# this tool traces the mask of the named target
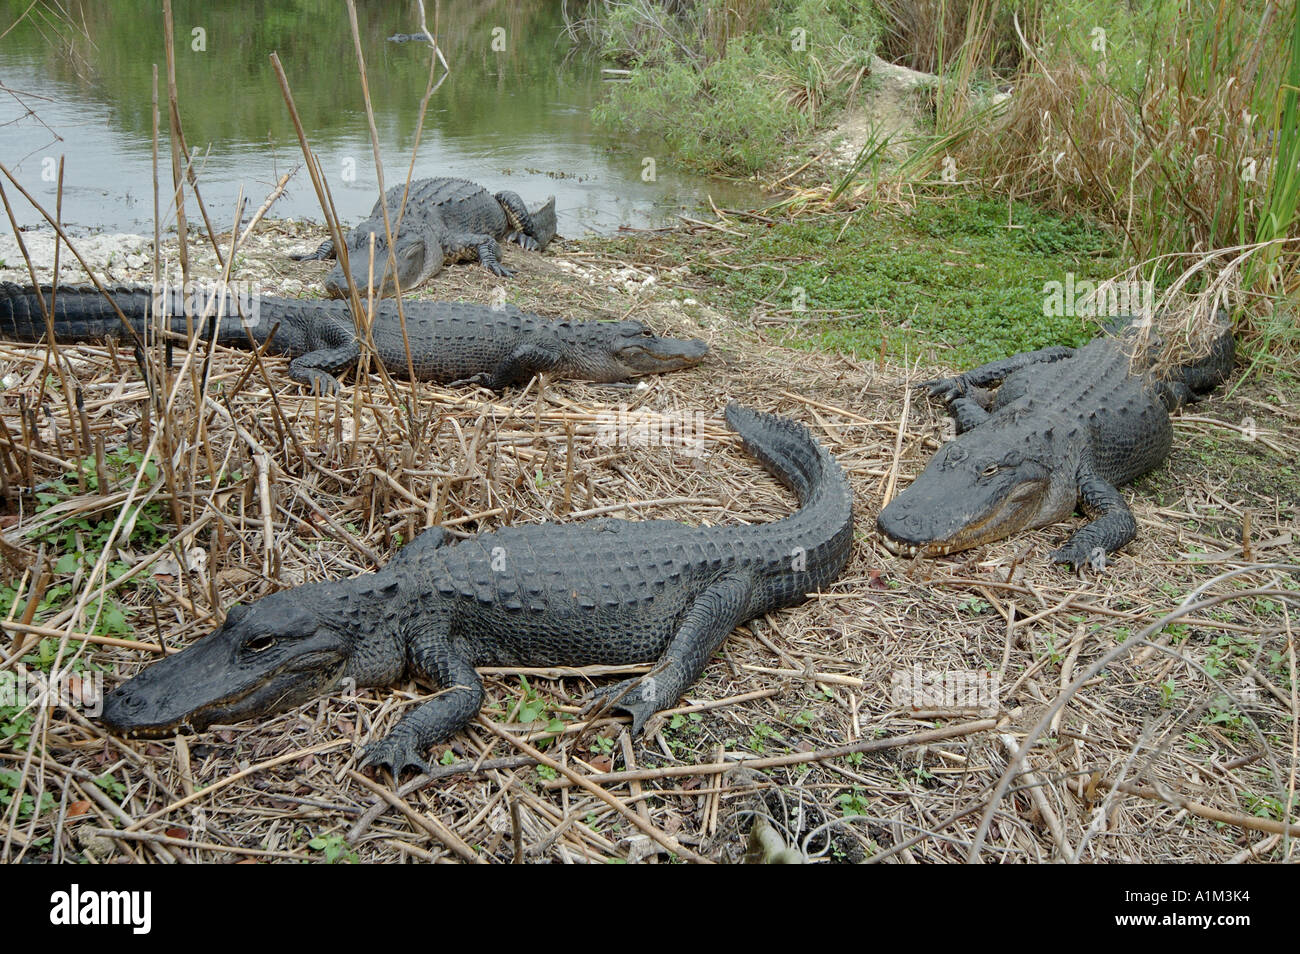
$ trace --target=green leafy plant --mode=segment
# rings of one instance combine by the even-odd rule
[[[351,848],[342,834],[334,834],[314,837],[307,843],[310,848],[321,853],[326,863],[333,864],[342,862],[354,864],[359,863],[359,858],[356,852]]]

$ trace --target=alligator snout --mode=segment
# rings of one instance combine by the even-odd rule
[[[181,720],[159,719],[153,717],[157,704],[144,692],[140,692],[132,680],[104,695],[101,720],[112,730],[122,735],[151,737],[171,734],[184,726]]]
[[[891,552],[901,556],[914,556],[918,554],[937,555],[947,552],[949,548],[935,545],[935,541],[923,532],[923,516],[907,497],[897,497],[878,514],[876,522],[884,544]]]

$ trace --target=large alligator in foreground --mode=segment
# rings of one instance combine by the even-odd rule
[[[556,235],[555,197],[531,212],[517,193],[505,191],[493,195],[476,183],[462,179],[438,177],[411,181],[408,194],[405,183],[391,187],[373,207],[370,217],[350,230],[345,239],[351,276],[364,299],[371,272],[370,235],[375,234],[373,270],[375,293],[381,297],[394,296],[398,284],[403,292],[414,289],[448,264],[476,260],[496,275],[507,277],[514,273],[500,264],[499,240],[511,241],[529,250],[542,250]],[[341,262],[323,279],[326,292],[337,299],[348,295],[347,277]],[[314,253],[292,257],[300,261],[337,258],[332,240],[326,240]],[[397,267],[397,283],[393,279],[383,214],[386,203],[394,239],[393,250]],[[406,193],[405,213],[398,219]]]
[[[876,521],[886,546],[897,555],[940,556],[1006,537],[1020,530],[1044,526],[1068,518],[1078,506],[1092,519],[1050,557],[1077,570],[1084,565],[1104,566],[1105,557],[1135,538],[1137,523],[1117,488],[1160,465],[1169,454],[1172,435],[1170,412],[1212,390],[1230,375],[1235,345],[1230,331],[1218,336],[1208,357],[1161,377],[1133,372],[1131,341],[1105,335],[1080,348],[1052,347],[1003,359],[953,377],[922,383],[931,395],[945,400],[957,426],[958,436],[943,446],[915,481],[881,511]]]
[[[798,496],[802,509],[773,523],[742,526],[694,527],[671,521],[599,520],[517,527],[485,532],[453,545],[438,527],[423,532],[377,573],[274,592],[247,607],[232,607],[221,627],[197,644],[148,668],[105,697],[102,719],[122,735],[157,737],[265,716],[303,703],[351,679],[360,687],[389,685],[409,675],[425,677],[444,690],[404,718],[387,737],[368,746],[365,762],[398,774],[408,768],[425,771],[428,748],[459,730],[478,712],[485,692],[475,666],[620,665],[658,661],[651,673],[596,692],[593,700],[630,713],[635,736],[651,715],[677,701],[733,628],[768,611],[802,602],[840,577],[849,557],[853,523],[851,491],[839,465],[798,423],[731,404],[725,418],[750,453]]]
[[[376,355],[391,375],[408,377],[408,351],[415,378],[445,384],[480,384],[496,390],[525,382],[541,371],[554,377],[609,383],[694,366],[708,353],[707,345],[699,339],[659,338],[639,322],[557,322],[508,306],[405,300],[405,336],[394,300],[376,301],[371,333]],[[237,296],[225,292],[221,306],[226,313],[217,330],[217,343],[233,347],[261,346],[270,338],[269,353],[290,356],[289,373],[294,380],[328,393],[339,387],[335,375],[357,363],[361,349],[347,302],[255,297],[249,321],[236,317]],[[72,343],[130,336],[108,301],[97,291],[85,286],[70,286],[57,291],[54,321],[56,341]],[[0,339],[28,342],[43,341],[47,329],[33,289],[0,282]],[[143,335],[153,296],[148,288],[113,288],[113,298],[137,334]],[[158,296],[158,305],[168,313],[167,328],[173,335],[186,336],[185,306],[194,300],[177,291]],[[201,337],[210,337],[203,322],[198,323]]]

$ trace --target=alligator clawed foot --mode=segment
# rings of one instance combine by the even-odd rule
[[[1085,567],[1090,567],[1101,572],[1105,567],[1105,555],[1087,551],[1083,547],[1073,546],[1068,543],[1055,550],[1048,557],[1054,563],[1069,565],[1076,574]]]
[[[514,271],[498,263],[489,263],[485,266],[495,275],[502,277],[514,277]]]
[[[517,232],[512,234],[508,237],[507,241],[516,243],[525,250],[532,251],[538,250],[540,247],[539,243],[532,237],[522,232]]]
[[[326,396],[335,396],[341,391],[341,385],[337,378],[330,374],[316,369],[308,368],[294,375],[295,379],[302,383],[307,384],[311,393]]]
[[[952,377],[933,379],[918,383],[915,387],[927,391],[931,397],[942,399],[946,404],[967,394],[967,383],[962,375]]]
[[[592,692],[583,710],[583,714],[597,712],[607,708],[624,712],[632,717],[631,733],[634,738],[641,734],[648,720],[658,709],[658,702],[655,697],[653,680],[631,679]]]
[[[488,387],[492,377],[486,373],[480,373],[468,378],[458,379],[447,384],[447,388],[453,388],[473,386],[480,387]]]
[[[387,770],[395,781],[399,780],[403,772],[409,769],[418,774],[431,774],[431,768],[419,751],[408,738],[401,738],[393,734],[371,744],[366,747],[364,756],[360,764],[360,768],[374,767],[378,770]]]

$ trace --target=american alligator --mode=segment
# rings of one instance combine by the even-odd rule
[[[555,197],[531,212],[517,193],[505,191],[493,195],[481,186],[467,180],[441,177],[411,181],[399,228],[398,218],[406,183],[388,188],[384,199],[377,201],[368,219],[351,229],[346,237],[349,265],[356,286],[364,297],[370,273],[370,234],[375,234],[373,273],[376,294],[384,298],[395,294],[383,216],[385,201],[392,229],[398,282],[403,291],[410,291],[440,271],[445,264],[476,260],[496,275],[508,277],[514,273],[500,264],[499,240],[509,240],[529,250],[543,250],[556,235]],[[348,295],[347,277],[340,262],[324,279],[325,291],[335,298]],[[313,253],[291,256],[297,260],[322,260],[336,257],[332,240],[327,240]]]
[[[404,43],[407,42],[415,42],[430,43],[429,37],[425,34],[407,34],[399,33],[387,37],[388,42]]]
[[[618,665],[657,661],[651,674],[596,691],[591,702],[630,713],[633,735],[639,734],[650,716],[679,699],[733,628],[765,612],[799,603],[839,578],[849,557],[852,532],[852,495],[841,468],[801,424],[731,404],[725,417],[748,451],[799,497],[801,510],[769,524],[696,528],[672,521],[601,520],[515,527],[482,533],[452,545],[440,527],[426,530],[375,573],[272,593],[246,607],[232,607],[220,628],[190,648],[156,663],[105,697],[102,718],[109,727],[125,735],[156,737],[264,716],[299,705],[348,681],[360,687],[389,685],[406,676],[423,676],[444,690],[404,718],[387,737],[368,746],[365,762],[399,775],[403,769],[428,770],[424,758],[430,746],[451,736],[477,714],[485,692],[475,666]]]
[[[876,521],[886,546],[898,555],[944,555],[1066,519],[1078,506],[1092,519],[1050,555],[1052,560],[1078,569],[1086,564],[1097,565],[1136,536],[1136,522],[1117,487],[1159,466],[1169,454],[1172,432],[1169,413],[1211,391],[1230,375],[1235,345],[1229,331],[1218,336],[1208,356],[1159,378],[1149,373],[1134,373],[1133,345],[1122,337],[1102,336],[1080,348],[1054,347],[1013,356],[957,375],[920,384],[933,395],[946,401],[959,435],[943,446],[915,481],[881,511]]]
[[[556,377],[609,383],[694,366],[708,353],[707,345],[699,339],[660,338],[639,322],[572,322],[551,320],[508,306],[410,300],[405,302],[405,340],[394,300],[377,301],[370,333],[378,360],[395,376],[408,376],[408,349],[416,379],[448,384],[480,384],[496,390],[525,382],[540,371]],[[292,379],[328,393],[338,389],[336,374],[357,363],[361,350],[347,302],[258,297],[250,299],[249,320],[225,316],[218,329],[218,343],[236,348],[262,344],[270,338],[269,353],[289,356]],[[55,299],[55,337],[60,342],[77,342],[129,335],[109,303],[98,292],[86,286],[61,287]],[[45,338],[46,327],[33,289],[0,282],[0,339],[35,342]],[[152,296],[148,288],[115,288],[112,295],[138,335],[145,330]],[[172,335],[187,335],[186,302],[195,314],[197,296],[174,291],[158,296]],[[222,305],[227,316],[236,314],[235,295],[226,292]]]

